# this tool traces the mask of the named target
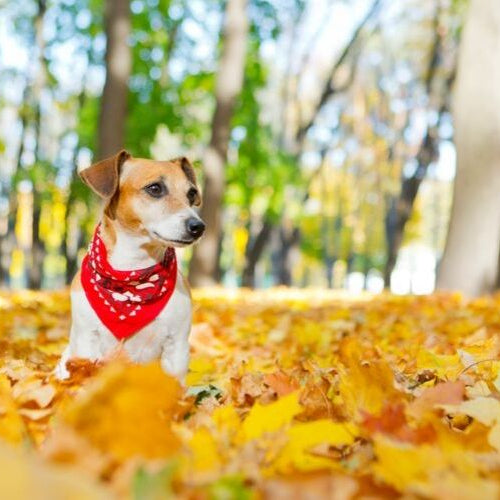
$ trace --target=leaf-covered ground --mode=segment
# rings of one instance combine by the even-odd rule
[[[351,298],[334,293],[285,290],[258,292],[196,291],[190,371],[185,389],[163,374],[157,365],[131,366],[118,351],[102,366],[75,359],[71,364],[71,380],[59,384],[51,374],[66,339],[69,323],[69,300],[66,292],[0,294],[0,497],[4,498],[76,498],[111,498],[200,498],[229,499],[362,498],[425,497],[449,499],[497,499],[500,495],[500,298],[484,298],[468,303],[455,294],[405,299],[391,296]]]

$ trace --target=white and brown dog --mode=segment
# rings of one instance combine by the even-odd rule
[[[177,266],[174,247],[183,247],[196,241],[204,232],[205,225],[193,208],[202,203],[193,168],[186,158],[162,161],[133,158],[124,150],[85,169],[79,175],[105,202],[103,217],[97,228],[79,273],[75,276],[71,288],[72,322],[69,342],[56,369],[56,377],[63,379],[69,376],[66,364],[71,357],[101,360],[122,346],[132,361],[140,364],[159,358],[163,369],[183,381],[188,368],[189,350],[188,337],[191,326],[192,307],[189,289]]]

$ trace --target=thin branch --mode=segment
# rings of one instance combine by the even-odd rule
[[[381,0],[374,0],[370,8],[365,15],[354,31],[349,41],[333,66],[327,79],[319,100],[315,107],[314,111],[308,121],[299,128],[296,135],[297,143],[302,143],[305,136],[314,123],[320,111],[330,98],[339,91],[334,82],[336,74],[345,62],[360,40],[363,30],[370,20],[378,11],[382,2]]]

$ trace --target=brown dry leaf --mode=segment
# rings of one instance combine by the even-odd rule
[[[231,378],[231,390],[232,398],[236,405],[241,406],[250,406],[263,395],[266,389],[264,384],[263,375],[258,373],[247,373],[240,377],[235,377]]]
[[[76,384],[80,383],[86,379],[96,374],[101,366],[101,364],[87,359],[77,358],[71,358],[66,362],[66,367],[70,375],[68,382],[72,384]]]
[[[384,434],[390,436],[398,441],[416,443],[427,443],[436,441],[436,433],[432,425],[426,421],[419,422],[413,425],[408,422],[406,417],[404,404],[400,403],[388,403],[378,415],[365,415],[363,422],[363,427],[371,435],[378,433]]]
[[[264,383],[272,389],[279,397],[284,396],[291,393],[295,391],[299,388],[298,382],[291,376],[280,370],[279,371],[272,373],[264,375],[263,379]]]
[[[461,381],[453,382],[440,383],[435,386],[426,389],[410,404],[406,413],[416,419],[422,418],[426,412],[435,410],[436,405],[442,405],[449,404],[451,405],[458,404],[463,400],[465,391],[465,384]]]
[[[30,403],[35,403],[40,408],[45,408],[50,404],[56,395],[57,392],[55,386],[49,383],[44,384],[42,379],[32,376],[19,381],[13,386],[12,394],[17,403],[21,406],[27,405]]]

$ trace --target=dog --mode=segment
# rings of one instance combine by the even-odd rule
[[[71,285],[71,302],[72,320],[69,342],[55,370],[56,378],[63,379],[70,377],[66,364],[70,358],[86,358],[96,362],[123,348],[132,362],[143,363],[159,359],[164,371],[176,377],[183,383],[188,369],[189,355],[188,337],[191,328],[192,305],[189,287],[177,266],[175,248],[190,245],[201,237],[206,226],[195,210],[202,202],[194,170],[190,162],[184,157],[166,161],[157,161],[133,157],[123,149],[114,156],[94,164],[80,172],[80,177],[104,202],[103,214],[82,264]]]

